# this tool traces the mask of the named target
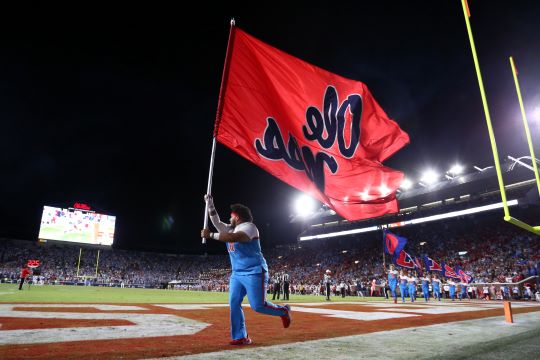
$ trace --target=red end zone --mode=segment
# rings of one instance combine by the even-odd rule
[[[219,351],[238,348],[229,345],[229,311],[226,304],[200,304],[118,305],[90,304],[80,305],[0,304],[0,359],[95,359],[131,359],[183,355]],[[442,302],[393,304],[385,302],[347,303],[311,303],[293,304],[293,322],[290,328],[283,329],[279,317],[271,317],[253,312],[248,306],[244,306],[248,332],[254,342],[253,346],[265,346],[351,335],[498,316],[504,317],[502,303],[468,302]],[[540,305],[529,303],[511,303],[515,314],[540,310]]]

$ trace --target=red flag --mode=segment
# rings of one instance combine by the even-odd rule
[[[406,268],[410,269],[414,269],[415,267],[415,263],[411,256],[403,250],[401,250],[400,253],[393,257],[393,261],[395,265]]]
[[[403,178],[403,173],[380,165],[383,161],[409,142],[409,137],[395,122],[389,119],[363,83],[345,78],[316,67],[270,46],[240,30],[233,27],[229,44],[228,57],[220,97],[221,102],[216,121],[215,135],[218,141],[273,175],[292,186],[309,194],[327,205],[348,220],[370,218],[399,211],[395,194]]]

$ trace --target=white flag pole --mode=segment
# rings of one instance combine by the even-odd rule
[[[210,163],[209,174],[208,179],[207,190],[206,194],[211,194],[213,173],[215,155],[216,145],[216,138],[220,120],[223,109],[223,105],[222,101],[226,87],[226,82],[229,69],[229,51],[232,47],[233,40],[235,21],[232,17],[230,24],[230,31],[227,48],[225,60],[220,91],[218,102],[218,106],[212,144],[212,149]],[[205,230],[208,226],[208,202],[206,202],[205,207],[204,220],[203,227]],[[202,237],[202,244],[206,244],[206,239]]]
[[[217,138],[213,137],[212,145],[212,149],[210,163],[208,181],[206,194],[211,194],[212,185],[213,173],[215,155],[216,143],[216,139]],[[205,230],[208,226],[208,202],[206,202],[205,205],[204,222],[203,227]],[[202,244],[206,244],[206,239],[202,237]]]

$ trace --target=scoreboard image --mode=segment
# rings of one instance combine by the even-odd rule
[[[114,238],[116,216],[96,213],[92,211],[77,209],[66,209],[48,206],[44,206],[39,234],[39,239],[62,241],[98,245],[112,245]]]

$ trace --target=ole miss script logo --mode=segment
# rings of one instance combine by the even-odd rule
[[[316,106],[309,106],[306,111],[306,120],[307,124],[302,127],[303,134],[305,139],[311,141],[315,140],[324,149],[331,149],[337,140],[340,154],[347,158],[352,158],[358,146],[360,138],[360,123],[362,112],[362,99],[360,95],[356,94],[349,95],[345,101],[340,105],[336,89],[332,86],[328,86],[324,96],[322,113]],[[300,147],[296,139],[292,134],[288,134],[289,139],[286,146],[284,137],[278,124],[274,118],[268,117],[262,141],[256,138],[255,146],[258,153],[265,158],[272,160],[284,160],[288,165],[296,170],[304,171],[311,181],[313,181],[319,190],[324,192],[325,187],[324,164],[334,175],[338,170],[338,163],[334,157],[324,152],[313,153],[310,147],[306,146]],[[347,147],[345,136],[346,119],[350,113],[351,122],[350,127],[350,143]]]

